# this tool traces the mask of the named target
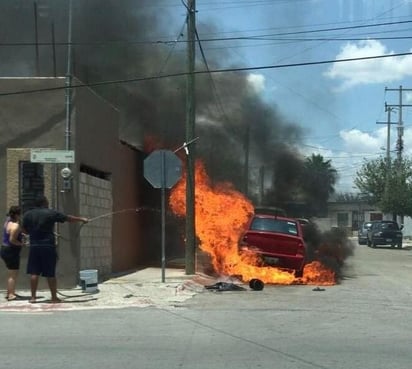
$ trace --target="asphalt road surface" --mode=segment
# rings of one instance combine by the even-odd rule
[[[341,284],[315,291],[315,286],[267,286],[261,291],[212,292],[207,290],[175,307],[166,308],[138,308],[45,312],[33,314],[12,312],[1,312],[0,321],[2,334],[0,340],[1,368],[43,368],[101,368],[180,369],[213,368],[324,369],[407,369],[412,367],[412,251],[382,248],[374,249],[356,245],[355,256],[349,260],[345,278]]]

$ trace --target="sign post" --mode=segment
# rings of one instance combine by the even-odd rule
[[[172,151],[164,150],[156,150],[149,155],[144,161],[144,176],[153,187],[161,189],[161,218],[162,230],[161,253],[162,282],[165,282],[165,270],[166,260],[165,253],[166,255],[165,238],[166,210],[165,189],[173,187],[181,177],[182,165],[180,160]]]

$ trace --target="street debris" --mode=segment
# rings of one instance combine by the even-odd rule
[[[206,289],[210,290],[214,290],[219,292],[226,291],[243,291],[247,290],[243,287],[233,283],[222,282],[218,282],[212,285],[205,286]]]
[[[325,289],[323,288],[317,287],[312,290],[314,291],[325,291]]]
[[[256,291],[260,291],[263,290],[264,286],[264,282],[259,279],[254,278],[249,281],[249,286],[252,290]]]

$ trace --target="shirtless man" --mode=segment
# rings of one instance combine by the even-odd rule
[[[30,279],[31,295],[30,303],[36,302],[36,298],[39,276],[44,276],[47,280],[51,295],[51,303],[58,303],[62,301],[57,297],[57,281],[55,273],[56,272],[57,256],[54,229],[55,223],[72,222],[88,223],[88,218],[67,215],[53,209],[48,208],[49,204],[46,196],[41,196],[35,200],[35,208],[28,211],[24,214],[22,225],[23,229],[30,237],[30,245],[28,262],[27,267],[27,274],[31,275]]]

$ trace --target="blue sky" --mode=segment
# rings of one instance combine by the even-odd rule
[[[273,66],[375,56],[410,52],[412,48],[411,39],[398,38],[412,35],[412,0],[197,0],[197,26],[200,38],[223,38],[244,37],[249,39],[203,43],[204,53],[217,58],[224,48],[232,57],[220,61],[220,68],[231,67],[234,63],[241,67]],[[392,104],[399,104],[399,92],[384,89],[412,88],[412,55],[380,59],[250,71],[249,81],[267,101],[274,104],[286,119],[304,128],[303,154],[318,153],[331,160],[340,177],[337,187],[338,192],[354,192],[352,181],[356,170],[360,168],[364,158],[371,159],[386,154],[387,126],[376,122],[386,122],[385,102]],[[412,119],[411,108],[404,107],[402,111],[404,128],[404,156],[412,154]],[[394,157],[397,132],[395,124],[391,129],[391,150]],[[403,104],[412,104],[412,93],[403,91]],[[399,113],[395,110],[390,117],[393,122],[398,121]],[[183,11],[173,11],[182,22],[185,16]]]

